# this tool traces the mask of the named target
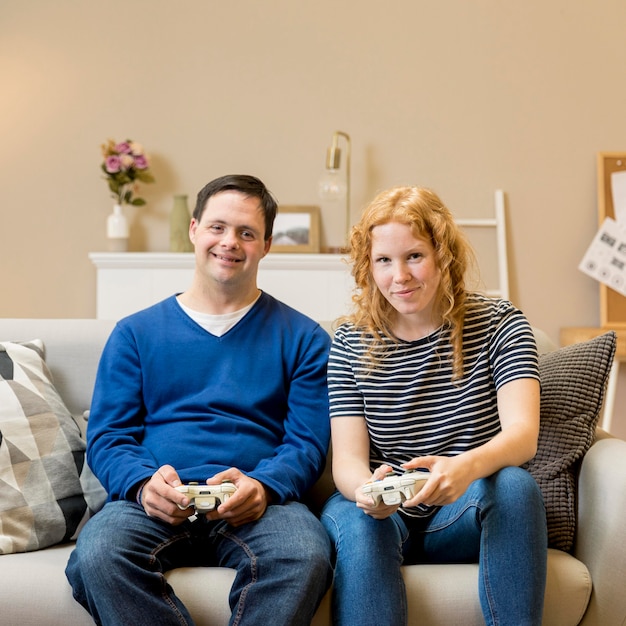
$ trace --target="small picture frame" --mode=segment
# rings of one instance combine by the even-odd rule
[[[273,238],[270,252],[297,253],[320,253],[320,210],[318,206],[288,206],[280,205],[278,209],[273,230]]]

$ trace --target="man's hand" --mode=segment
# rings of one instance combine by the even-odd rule
[[[264,513],[270,501],[270,496],[268,491],[262,483],[246,475],[236,468],[231,468],[217,474],[206,481],[209,485],[219,484],[224,481],[230,481],[236,486],[236,490],[225,502],[220,504],[217,509],[206,514],[207,519],[212,520],[223,519],[233,526],[239,526],[259,519]]]
[[[148,516],[157,518],[174,525],[179,525],[194,513],[194,508],[192,507],[181,510],[178,505],[185,507],[189,505],[189,500],[186,496],[175,489],[181,482],[175,469],[169,465],[164,465],[157,470],[148,481],[144,483],[141,493],[141,504]]]

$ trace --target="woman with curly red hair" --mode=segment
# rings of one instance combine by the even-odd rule
[[[350,255],[356,285],[353,312],[339,321],[331,349],[328,372],[333,458],[333,475],[338,491],[327,501],[321,518],[335,545],[334,619],[336,624],[402,625],[407,621],[406,595],[400,567],[404,563],[479,562],[479,599],[487,624],[534,625],[541,623],[546,572],[547,542],[545,511],[540,490],[530,474],[519,467],[535,455],[538,440],[540,392],[537,352],[533,332],[523,313],[506,300],[489,298],[467,289],[466,278],[473,264],[473,251],[451,214],[434,192],[418,187],[395,187],[376,196],[351,232]],[[428,479],[416,494],[399,504],[386,504],[363,492],[363,484],[409,470],[428,471]]]

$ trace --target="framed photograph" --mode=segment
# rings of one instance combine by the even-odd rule
[[[320,210],[318,206],[284,206],[280,205],[278,210],[274,225],[271,252],[291,252],[318,253],[320,249]]]

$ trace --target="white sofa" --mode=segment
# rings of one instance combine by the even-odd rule
[[[573,555],[550,549],[544,620],[545,625],[623,626],[626,622],[626,477],[626,442],[601,434],[584,458],[579,478],[579,518]],[[73,544],[64,544],[37,551],[0,556],[0,623],[7,626],[47,625],[79,626],[93,623],[86,611],[74,601],[63,571]],[[45,342],[47,360],[58,390],[73,414],[78,417],[88,408],[99,355],[114,323],[101,320],[0,319],[0,341],[27,341],[38,337]],[[476,565],[413,565],[403,567],[408,591],[410,624],[430,625],[443,624],[469,626],[483,624],[478,601]],[[185,568],[168,572],[167,577],[200,626],[228,624],[229,614],[227,593],[234,575],[231,570],[220,568]],[[330,624],[330,604],[327,594],[312,624]],[[317,499],[320,503],[330,489],[328,472],[318,488]]]

